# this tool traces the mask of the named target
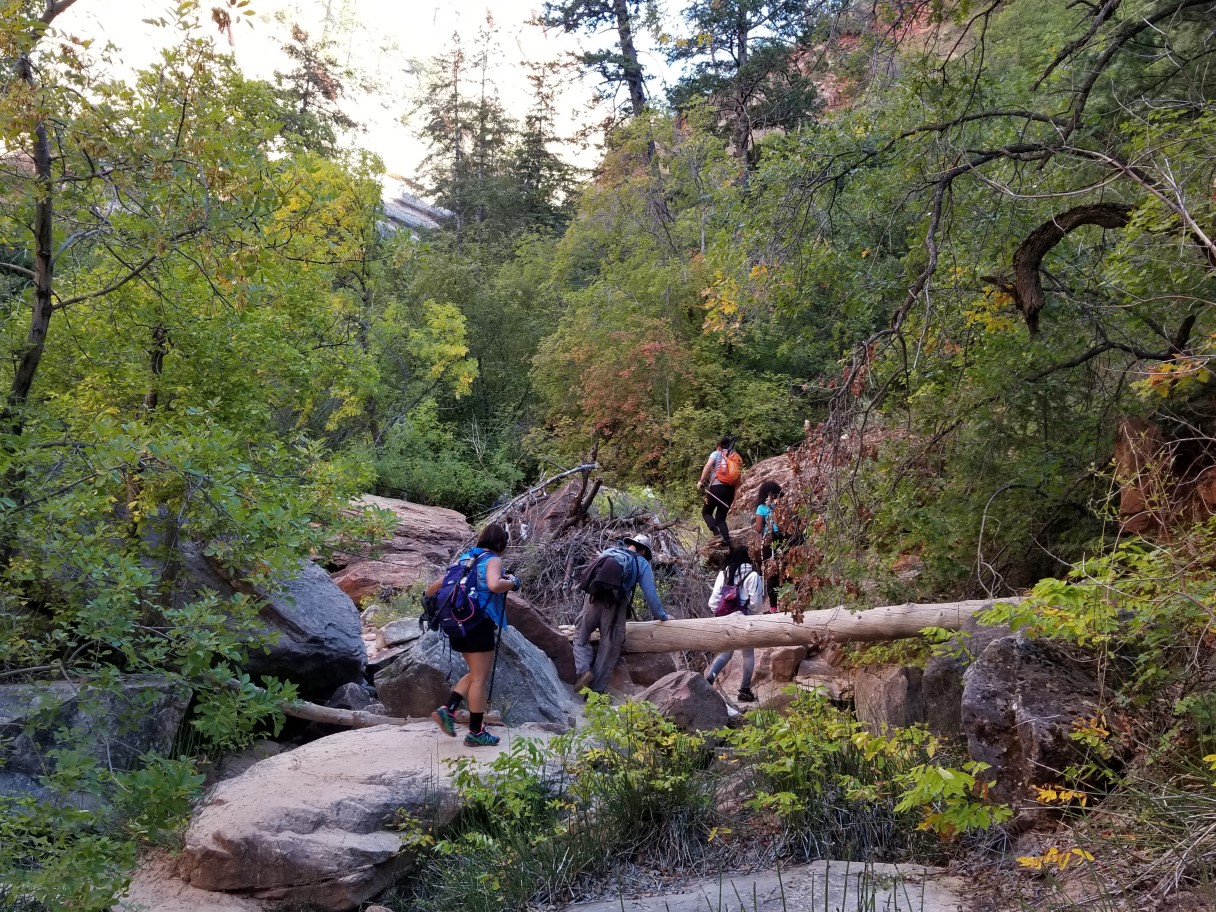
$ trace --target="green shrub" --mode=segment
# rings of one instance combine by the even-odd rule
[[[428,400],[412,410],[403,422],[389,431],[374,458],[378,489],[420,503],[445,506],[472,516],[483,511],[498,498],[515,489],[523,479],[523,474],[514,461],[505,437],[487,444],[459,436],[455,427],[441,420],[436,402]]]
[[[940,850],[930,833],[949,837],[974,829],[985,829],[1010,817],[1008,808],[993,806],[986,799],[991,783],[981,779],[984,764],[965,764],[961,770],[942,764],[944,745],[922,728],[901,729],[882,736],[871,735],[849,712],[836,708],[820,694],[803,694],[794,701],[785,717],[769,711],[753,714],[751,723],[729,734],[735,762],[754,770],[754,797],[749,804],[755,811],[771,813],[782,823],[788,849],[801,857],[852,860],[898,860],[911,854],[921,860]]]

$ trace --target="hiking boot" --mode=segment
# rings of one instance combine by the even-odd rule
[[[582,690],[590,685],[594,677],[593,671],[588,670],[579,675],[573,685],[576,692],[582,691]]]
[[[739,702],[743,702],[750,703],[757,702],[757,696],[749,689],[745,688],[739,690],[737,698]]]
[[[467,733],[464,739],[465,746],[494,746],[500,744],[500,738],[490,733],[484,728],[480,731],[475,733],[471,731]]]
[[[451,737],[456,737],[455,720],[453,716],[446,706],[441,706],[431,713],[431,717],[445,734]]]

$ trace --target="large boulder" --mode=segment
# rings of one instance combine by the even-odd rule
[[[567,687],[559,680],[553,665],[543,653],[511,625],[502,632],[493,679],[492,705],[508,724],[545,723],[565,730],[575,726],[577,712]],[[425,718],[448,697],[452,685],[469,670],[460,654],[451,650],[447,639],[441,632],[433,630],[406,645],[404,652],[375,676],[377,696],[390,715],[408,718]]]
[[[647,687],[678,670],[673,653],[624,653],[620,658],[619,667],[623,667],[627,670],[630,683]]]
[[[961,708],[963,692],[963,676],[966,670],[991,642],[1011,634],[1009,626],[982,626],[973,615],[967,619],[962,630],[958,631],[937,655],[932,656],[926,664],[921,681],[921,699],[924,712],[924,721],[931,732],[941,737],[961,738],[963,734]]]
[[[655,704],[661,713],[686,731],[706,731],[720,728],[726,725],[729,719],[728,707],[721,695],[708,683],[702,675],[692,671],[678,671],[664,677],[641,693],[636,699]]]
[[[1085,762],[1085,747],[1072,738],[1077,724],[1101,716],[1099,684],[1092,674],[1052,644],[1019,636],[1009,636],[993,641],[963,675],[962,719],[971,758],[990,764],[988,775],[996,780],[992,795],[999,801],[1016,802],[1033,796],[1032,786],[1059,784],[1067,767]]]
[[[138,769],[147,753],[169,754],[191,697],[189,688],[158,676],[138,675],[121,678],[116,688],[103,688],[60,681],[0,686],[0,795],[31,795],[42,798],[49,796],[37,780],[55,769],[54,750],[71,746],[116,770]]]
[[[518,630],[530,642],[542,651],[552,662],[561,680],[572,685],[576,677],[571,641],[546,619],[526,600],[517,594],[511,592],[507,597],[507,614],[510,625]]]
[[[743,526],[751,525],[756,510],[756,500],[760,487],[765,481],[772,480],[777,482],[785,493],[799,488],[795,473],[795,460],[791,454],[783,454],[763,460],[745,468],[742,481],[737,489],[735,498],[728,513],[728,519],[733,530],[736,525]]]
[[[924,711],[921,692],[922,670],[914,667],[889,665],[885,666],[864,666],[853,670],[852,681],[856,717],[877,735],[898,728],[903,728],[924,721]]]
[[[338,562],[346,565],[333,577],[336,584],[356,602],[372,597],[384,597],[403,590],[416,582],[430,580],[441,574],[459,548],[472,542],[474,534],[465,517],[456,511],[439,507],[426,506],[392,498],[364,495],[355,505],[392,511],[395,521],[392,536],[375,554],[338,556]]]
[[[196,889],[244,894],[270,901],[297,903],[323,910],[353,910],[414,866],[415,858],[392,823],[407,814],[432,833],[450,824],[459,808],[447,761],[474,750],[463,746],[461,741],[441,735],[431,722],[400,726],[385,726],[339,733],[256,763],[241,776],[219,783],[197,811],[187,831],[179,865],[180,876]],[[488,762],[510,746],[510,736],[498,748],[476,748],[476,760]],[[527,729],[507,734],[545,738],[544,732]]]
[[[282,581],[272,590],[257,588],[233,579],[193,545],[184,545],[181,550],[182,565],[179,580],[179,598],[193,598],[210,591],[228,599],[240,592],[254,597],[267,634],[249,648],[249,656],[244,668],[252,677],[271,676],[296,682],[302,697],[326,700],[339,685],[363,680],[367,659],[358,612],[350,598],[334,584],[325,570],[310,561],[302,562],[297,572]]]

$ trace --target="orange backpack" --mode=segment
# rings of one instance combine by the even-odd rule
[[[727,485],[734,486],[738,484],[741,478],[742,470],[742,458],[736,451],[732,450],[720,459],[715,474],[715,481]]]

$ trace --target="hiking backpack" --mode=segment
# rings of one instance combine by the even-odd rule
[[[439,629],[447,636],[466,636],[484,620],[489,617],[485,604],[491,594],[488,590],[482,591],[479,587],[479,564],[491,555],[488,551],[477,555],[467,557],[450,565],[445,573],[437,593],[433,598],[423,600],[424,612],[419,622],[424,628]]]
[[[733,583],[725,580],[721,593],[721,598],[713,613],[717,618],[746,610],[748,602],[743,600],[741,594],[742,584],[756,571],[752,570],[740,580]]]
[[[625,601],[632,607],[633,589],[626,593],[624,582],[625,568],[617,554],[620,549],[609,549],[599,556],[587,569],[578,585],[580,589],[597,601],[608,601],[614,603]],[[639,575],[635,566],[634,579],[634,589]]]
[[[742,470],[742,458],[736,451],[732,450],[720,458],[715,474],[715,481],[727,485],[734,486],[738,484],[741,478]]]

